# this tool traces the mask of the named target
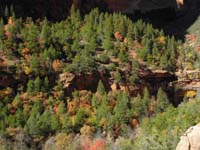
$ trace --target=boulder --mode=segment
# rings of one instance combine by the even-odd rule
[[[191,127],[187,130],[183,136],[181,136],[180,141],[177,146],[176,149],[177,150],[200,150],[200,124],[197,125],[192,127]]]

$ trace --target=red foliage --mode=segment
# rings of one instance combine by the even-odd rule
[[[106,144],[104,140],[100,139],[99,140],[95,140],[91,146],[90,145],[90,150],[105,150],[106,148]]]
[[[58,106],[56,104],[53,108],[53,110],[56,114],[58,110]]]
[[[85,140],[83,144],[82,145],[82,150],[105,150],[106,148],[106,144],[104,140],[102,139],[98,139],[93,141],[89,140]]]
[[[192,34],[189,34],[185,35],[186,38],[189,42],[194,43],[196,40],[196,35]]]
[[[131,118],[131,123],[132,127],[137,127],[139,124],[138,120],[134,118],[132,120]]]
[[[119,33],[121,32],[115,32],[114,35],[115,39],[120,40],[118,41],[123,41],[123,36]]]

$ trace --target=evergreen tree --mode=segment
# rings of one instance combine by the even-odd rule
[[[118,23],[118,29],[115,31],[117,31],[124,36],[126,35],[126,26],[124,20],[124,19],[121,15]]]
[[[118,70],[115,74],[114,78],[117,83],[121,82],[122,78],[121,79],[121,75]]]
[[[128,55],[122,50],[121,49],[118,55],[118,56],[122,62],[124,62],[128,61]]]
[[[49,44],[49,40],[48,40],[50,36],[50,32],[49,34],[50,29],[48,27],[48,23],[46,17],[45,20],[44,19],[43,24],[39,39],[40,39],[40,42],[44,43],[45,45],[45,43]]]
[[[47,75],[44,80],[43,86],[43,90],[44,92],[48,92],[50,88],[49,85],[49,81]]]
[[[4,20],[0,19],[0,40],[3,40],[4,36],[4,30],[3,21]]]
[[[58,107],[58,114],[62,114],[66,113],[66,111],[65,104],[62,102],[61,102]]]
[[[168,67],[168,60],[166,54],[165,54],[161,56],[160,61],[160,67],[163,69],[167,69]]]
[[[75,39],[73,42],[72,47],[71,47],[73,52],[80,53],[81,49],[80,43],[78,39]],[[67,56],[69,55],[69,51],[67,51],[65,52]]]
[[[90,72],[96,70],[96,63],[94,59],[90,53],[87,52],[89,51],[83,50],[80,55],[76,55],[74,59],[73,60],[72,66],[71,66],[73,71],[81,73],[82,72]]]
[[[22,37],[23,35],[24,40],[27,44],[27,48],[29,48],[33,54],[34,53],[39,52],[40,49],[37,48],[39,47],[38,44],[39,46],[38,40],[40,33],[39,35],[39,31],[38,26],[36,26],[32,21],[27,29],[23,29],[26,31],[22,32]]]
[[[162,89],[163,88],[159,88],[158,92],[157,93],[157,101],[156,108],[156,112],[161,112],[165,111],[165,110],[169,105],[169,101],[166,94]]]
[[[130,79],[131,82],[134,83],[139,79],[138,74],[139,68],[139,64],[137,60],[133,59],[132,62],[131,74]]]
[[[104,95],[103,96],[101,102],[99,106],[98,108],[97,106],[97,113],[96,111],[97,118],[100,122],[101,120],[102,119],[108,119],[109,115],[109,111],[108,106],[109,102],[108,104],[108,98],[106,94]]]
[[[30,134],[34,136],[42,135],[42,133],[40,129],[39,119],[40,119],[41,114],[40,114],[42,110],[41,101],[37,101],[39,102],[36,102],[32,108],[31,114],[27,121],[25,126],[25,130]]]
[[[10,11],[7,5],[6,6],[4,12],[4,16],[8,19],[10,16]]]
[[[144,111],[145,116],[149,116],[149,111],[150,101],[151,101],[149,92],[147,88],[147,87],[144,88],[143,97]]]
[[[16,121],[15,119],[16,122],[15,123],[17,127],[24,127],[25,123],[25,120],[23,112],[19,109],[18,109],[15,115]]]
[[[34,84],[34,92],[36,92],[36,93],[41,91],[41,80],[39,76],[35,79]]]
[[[27,84],[27,90],[26,90],[29,94],[33,94],[34,93],[33,88],[34,90],[34,81],[33,80],[29,80]]]
[[[51,127],[50,125],[51,132],[55,133],[55,132],[59,130],[60,126],[60,123],[58,117],[54,114],[52,114],[50,118]]]
[[[38,55],[32,55],[30,59],[30,67],[33,72],[37,74],[39,74],[40,70],[38,69],[42,69],[40,67],[40,61],[38,57],[36,56]]]
[[[110,120],[110,127],[112,127],[112,129],[115,125],[119,125],[120,126],[127,123],[129,121],[130,117],[130,112],[131,112],[128,106],[129,106],[129,98],[127,94],[125,93],[121,93],[119,92],[117,96],[117,101],[115,106],[113,112],[114,113]]]
[[[102,81],[100,80],[99,80],[97,88],[97,92],[101,95],[104,95],[106,92],[105,88]]]
[[[49,110],[46,109],[40,117],[38,121],[39,128],[41,133],[39,134],[42,135],[48,135],[48,134],[51,130],[50,126],[51,128],[51,122],[50,117],[51,119],[51,115],[49,111]]]
[[[127,37],[129,41],[133,41],[135,39],[134,36],[134,27],[133,23],[129,23],[128,26],[127,33]]]
[[[142,116],[145,112],[143,111],[145,110],[144,103],[143,102],[140,94],[137,95],[137,96],[131,99],[131,104],[130,102],[131,106],[131,111],[133,115],[133,117],[137,117],[135,118],[141,117],[141,114]]]

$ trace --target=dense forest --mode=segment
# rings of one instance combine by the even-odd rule
[[[11,8],[6,8],[0,23],[0,77],[5,83],[0,83],[0,150],[15,149],[40,149],[44,148],[44,143],[53,136],[55,141],[50,141],[51,149],[60,150],[74,150],[72,149],[96,150],[113,149],[115,146],[123,150],[131,149],[142,150],[170,150],[175,149],[180,135],[190,126],[200,121],[199,114],[199,100],[194,98],[196,94],[194,91],[187,92],[183,100],[178,102],[179,106],[175,107],[174,102],[169,96],[165,89],[161,86],[155,89],[156,93],[152,91],[150,87],[144,84],[143,73],[149,70],[163,70],[173,74],[179,71],[188,70],[193,70],[199,68],[199,60],[198,53],[189,46],[171,36],[165,35],[163,31],[155,28],[150,24],[139,20],[134,22],[126,16],[119,13],[102,13],[97,9],[92,10],[91,12],[83,16],[72,6],[70,14],[65,20],[57,22],[51,22],[45,18],[41,20],[34,20],[30,17],[25,19],[17,18]],[[79,76],[83,81],[72,83],[66,81]],[[134,89],[134,93],[130,93],[123,85],[131,85]],[[76,140],[77,136],[84,136],[89,137],[87,141]],[[88,79],[94,80],[89,86],[87,85]],[[83,76],[90,76],[90,78],[81,78]],[[6,83],[7,78],[11,82]],[[188,103],[188,99],[193,100]],[[114,89],[111,85],[115,85]]]

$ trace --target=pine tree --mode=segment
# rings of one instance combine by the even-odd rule
[[[165,111],[165,110],[169,105],[169,101],[166,94],[162,89],[163,88],[159,88],[158,92],[157,93],[157,101],[156,108],[156,112],[161,112]]]
[[[51,122],[50,118],[51,120],[51,115],[49,111],[49,110],[46,109],[40,117],[38,121],[38,123],[40,131],[40,135],[48,135],[48,134],[51,130]]]
[[[38,69],[42,69],[40,67],[40,61],[38,57],[36,56],[38,55],[32,55],[30,59],[30,67],[33,72],[37,74],[39,74],[40,70]]]
[[[118,55],[118,56],[122,62],[124,62],[128,61],[128,55],[122,50],[121,49]]]
[[[58,107],[58,112],[59,116],[61,114],[67,113],[66,112],[65,104],[62,102],[61,102]]]
[[[129,41],[133,41],[134,39],[134,26],[131,22],[130,24],[129,22],[127,32],[127,37]]]
[[[123,93],[119,92],[117,96],[117,101],[113,111],[114,113],[112,120],[112,125],[114,122],[114,125],[120,125],[124,124],[128,122],[130,118],[130,112],[131,112],[128,106],[129,104],[129,98],[127,94],[125,93]]]
[[[143,97],[144,111],[145,116],[149,116],[149,111],[150,101],[151,101],[149,92],[147,88],[147,87],[144,88]]]
[[[4,20],[0,19],[0,40],[3,40],[4,36],[4,30],[3,21]]]
[[[168,67],[168,62],[167,55],[165,54],[161,56],[160,61],[160,67],[163,69],[167,69]]]
[[[49,81],[47,75],[44,80],[43,87],[42,88],[43,92],[48,92],[50,87],[49,86]]]
[[[33,94],[34,93],[33,88],[34,90],[34,81],[33,80],[29,80],[27,84],[27,90],[26,90],[29,94]]]
[[[109,105],[108,101],[109,103],[108,98],[106,94],[104,95],[103,96],[101,102],[99,106],[98,108],[97,106],[97,113],[96,111],[97,118],[100,122],[101,120],[102,119],[108,119],[109,115],[107,114],[109,114],[108,103]]]
[[[126,35],[126,28],[124,20],[122,16],[119,16],[122,18],[120,18],[118,23],[118,27],[117,31],[124,36]]]
[[[97,88],[97,92],[101,95],[104,95],[106,92],[105,88],[102,81],[100,80],[99,80]]]
[[[120,75],[119,71],[117,71],[114,76],[114,78],[117,83],[121,82],[122,78],[121,80],[121,73]]]
[[[25,42],[27,42],[27,48],[29,48],[33,54],[34,53],[39,52],[40,49],[38,49],[38,44],[39,46],[38,40],[39,36],[37,35],[39,35],[39,31],[38,26],[36,26],[32,21],[29,26],[25,35],[22,35],[24,39]]]
[[[13,5],[11,5],[10,8],[10,15],[13,17],[11,18],[15,20],[16,19],[15,12]]]
[[[60,123],[58,117],[54,114],[52,114],[50,118],[50,123],[51,125],[50,126],[51,132],[55,133],[55,132],[59,130],[60,127]]]
[[[130,79],[131,82],[134,83],[138,80],[139,76],[138,78],[139,64],[137,60],[133,59],[132,62],[131,74]]]
[[[8,19],[10,16],[10,12],[8,6],[6,6],[4,12],[4,16]]]
[[[41,132],[39,123],[39,119],[41,115],[42,108],[42,104],[41,101],[39,101],[35,103],[32,108],[30,116],[27,121],[25,126],[25,130],[30,134],[34,136],[42,135],[42,132]]]
[[[35,79],[34,84],[34,90],[36,93],[41,91],[41,80],[39,76]]]
[[[17,127],[23,127],[25,125],[25,121],[26,121],[24,117],[24,115],[22,111],[23,110],[18,109],[15,115],[16,121],[15,123]]]
[[[159,60],[160,56],[160,51],[159,53],[158,47],[156,43],[154,43],[153,46],[152,53],[154,61],[154,63]]]
[[[139,117],[145,113],[144,110],[145,109],[144,106],[142,99],[140,94],[137,95],[137,96],[131,99],[131,104],[130,102],[131,106],[131,111],[133,115],[133,117],[139,118],[137,117]]]
[[[45,20],[44,19],[43,24],[39,39],[40,39],[40,43],[41,42],[45,44],[45,43],[49,44],[49,40],[48,40],[50,36],[49,30],[50,30],[48,27],[48,23],[46,17]]]
[[[81,49],[80,43],[78,39],[75,39],[73,42],[72,47],[71,48],[73,52],[80,53]],[[64,53],[67,55],[69,55],[69,51],[68,50]]]

